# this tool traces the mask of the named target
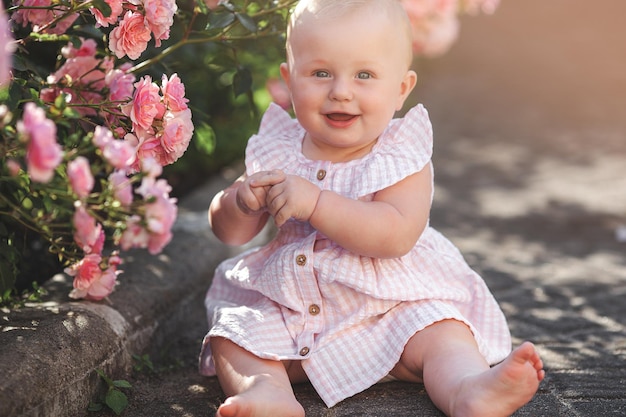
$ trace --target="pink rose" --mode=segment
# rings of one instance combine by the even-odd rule
[[[0,1],[0,87],[7,85],[10,80],[10,75],[12,55],[15,48],[15,44],[13,39],[11,33],[5,12],[2,4]]]
[[[54,94],[50,94],[47,90],[41,94],[42,100],[46,98],[48,102],[53,102],[56,97],[63,92],[68,93],[68,101],[72,104],[85,104],[98,103],[102,101],[101,91],[104,86],[104,73],[98,69],[102,61],[94,56],[83,55],[69,58],[65,62],[56,72],[48,76],[47,81],[51,86],[70,78],[76,86],[88,86],[92,88],[71,88],[53,87]],[[75,108],[81,115],[95,115],[97,111],[89,107],[77,107]]]
[[[9,171],[10,176],[15,177],[19,174],[21,170],[21,166],[20,165],[16,160],[12,159],[7,159],[6,162],[7,167]]]
[[[138,194],[143,196],[145,201],[149,202],[146,207],[146,221],[148,230],[152,232],[161,233],[171,228],[176,218],[176,212],[175,199],[170,199],[169,194],[171,188],[164,179],[155,180],[155,178],[145,177],[137,191]]]
[[[153,178],[157,178],[161,175],[163,170],[162,165],[159,164],[158,161],[153,158],[143,158],[141,165],[141,171],[149,177]]]
[[[412,0],[401,0],[409,18],[413,33],[413,49],[416,54],[430,56],[434,56],[442,54],[448,50],[458,35],[457,0],[426,0],[422,1]]]
[[[163,118],[163,125],[160,140],[161,145],[164,151],[160,161],[164,166],[172,163],[179,159],[185,152],[193,135],[194,127],[191,118],[191,113],[190,108],[180,112],[167,112]]]
[[[56,126],[52,121],[46,118],[44,110],[37,107],[34,103],[30,102],[25,105],[24,110],[23,119],[17,123],[17,128],[18,132],[26,137],[28,141],[26,160],[28,168],[28,172],[31,179],[36,182],[47,183],[53,178],[55,168],[61,163],[63,155],[62,148],[56,141]]]
[[[126,169],[132,165],[135,159],[135,150],[130,143],[122,140],[113,140],[109,142],[102,148],[103,156],[115,169]]]
[[[151,77],[147,75],[135,84],[136,90],[131,104],[127,106],[128,114],[134,124],[145,130],[150,129],[155,118],[161,118],[165,111],[165,107],[161,101],[161,97],[159,94],[159,87],[153,83]]]
[[[58,97],[60,90],[55,88],[42,88],[40,92],[40,98],[43,102],[48,103],[52,103],[55,101],[56,97]]]
[[[127,249],[133,247],[148,248],[148,251],[153,255],[161,252],[164,246],[168,244],[172,237],[171,229],[177,216],[177,212],[176,199],[169,198],[169,193],[171,189],[165,180],[156,180],[151,177],[145,177],[142,181],[141,186],[137,189],[137,193],[143,196],[145,204],[145,216],[143,221],[139,216],[135,215],[128,219],[126,224],[126,228],[120,240],[120,244],[123,249]]]
[[[145,50],[150,39],[150,29],[146,24],[144,20],[144,16],[139,13],[128,11],[124,16],[119,25],[112,30],[109,36],[109,47],[115,54],[117,58],[121,58],[126,55],[133,60],[137,59]]]
[[[155,46],[158,47],[161,45],[161,40],[169,39],[170,29],[173,23],[173,17],[177,10],[176,0],[144,0],[143,4],[145,12],[145,20],[147,25],[155,36]]]
[[[101,126],[96,126],[94,130],[93,138],[92,139],[92,143],[101,149],[108,143],[114,139],[112,132],[108,128]]]
[[[474,15],[482,12],[488,14],[493,14],[497,8],[499,4],[500,0],[461,0],[460,5],[461,9],[467,13]]]
[[[19,24],[20,22],[23,26],[27,26],[29,23],[36,25],[44,24],[53,19],[52,12],[44,7],[51,7],[51,0],[14,0],[12,4],[25,7],[18,9],[12,14],[12,20]]]
[[[78,13],[66,13],[69,9],[68,7],[60,4],[55,4],[55,8],[51,8],[52,4],[52,0],[14,0],[14,4],[26,7],[17,10],[13,13],[12,18],[16,23],[21,23],[25,27],[29,22],[33,27],[33,31],[38,32],[57,34],[64,34],[71,25],[78,17]],[[47,26],[59,17],[63,17],[51,26]]]
[[[122,69],[113,69],[106,74],[105,79],[105,83],[109,88],[109,100],[115,102],[125,102],[131,99],[134,91],[133,83],[135,82],[135,77],[132,73],[128,73]]]
[[[74,235],[74,239],[78,246],[86,253],[101,253],[104,242],[104,232],[101,225],[97,223],[95,219],[88,213],[82,205],[79,205],[76,209],[73,216]]]
[[[145,206],[145,218],[146,228],[149,233],[148,249],[151,254],[158,254],[166,244],[171,240],[172,236],[171,229],[176,219],[177,213],[176,199],[170,198],[169,195],[171,188],[164,179],[156,180],[146,176],[142,181],[141,186],[137,189],[137,193],[143,196],[147,203]]]
[[[97,254],[88,254],[79,262],[64,270],[67,274],[74,277],[73,288],[69,296],[76,299],[83,298],[90,300],[100,300],[109,295],[113,290],[116,282],[117,275],[122,271],[117,271],[117,267],[120,263],[119,257],[113,255],[109,260],[108,266],[104,271],[101,267],[102,257]]]
[[[186,110],[188,107],[187,105],[188,99],[185,98],[185,88],[177,74],[173,74],[168,80],[165,74],[162,77],[162,86],[161,88],[163,96],[163,100],[168,109],[175,112]]]
[[[81,37],[81,45],[78,49],[74,47],[74,43],[70,42],[60,50],[63,57],[67,59],[76,57],[81,56],[88,56],[95,57],[97,50],[97,45],[96,41],[90,38],[89,39],[85,39]]]
[[[92,7],[89,9],[95,17],[96,21],[96,27],[107,27],[116,23],[119,17],[123,11],[123,0],[104,0],[110,6],[111,10],[110,16],[106,17],[103,14],[98,8]]]
[[[135,158],[128,171],[129,173],[133,173],[141,171],[141,164],[144,159],[150,157],[155,158],[153,150],[159,145],[158,139],[144,131],[140,129],[138,132],[125,134],[124,141],[125,141],[132,146],[135,151]]]
[[[145,248],[148,246],[149,238],[149,233],[141,224],[141,219],[138,215],[134,215],[126,220],[126,227],[120,239],[120,246],[125,250],[132,248]]]
[[[173,236],[172,232],[168,230],[162,233],[149,233],[149,240],[147,249],[150,254],[155,255],[161,253],[163,249],[171,240]]]
[[[92,143],[102,150],[109,142],[115,140],[112,133],[108,128],[101,126],[96,126],[93,137]]]
[[[77,156],[73,161],[68,162],[67,171],[71,186],[74,192],[81,198],[86,198],[94,187],[94,178],[91,172],[89,161],[84,156]]]
[[[131,167],[131,172],[138,172],[142,170],[142,164],[145,159],[152,159],[156,161],[161,165],[165,165],[165,152],[162,146],[159,138],[150,133],[141,130],[137,135],[131,134],[126,135],[125,139],[130,143],[134,143],[135,145],[136,158]]]
[[[110,56],[103,59],[96,58],[96,42],[89,39],[84,41],[77,50],[71,42],[62,49],[63,56],[67,58],[64,64],[54,73],[47,77],[47,82],[54,87],[41,90],[40,98],[47,102],[53,102],[60,93],[65,92],[69,98],[69,102],[75,105],[80,104],[87,104],[100,103],[105,100],[102,93],[105,87],[105,74],[113,69],[114,62]],[[86,106],[79,106],[74,108],[82,115],[97,115],[96,109]],[[64,87],[67,78],[73,81],[70,87]]]
[[[131,183],[129,179],[124,171],[115,171],[109,175],[109,184],[112,189],[114,196],[120,203],[124,207],[128,207],[132,204],[133,200],[132,187]]]
[[[447,52],[456,40],[458,38],[460,23],[456,15],[441,16],[438,21],[433,20],[431,26],[421,39],[416,35],[414,39],[414,51],[428,57],[434,57],[439,56]]]

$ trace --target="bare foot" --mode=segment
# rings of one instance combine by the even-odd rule
[[[532,343],[525,342],[511,353],[503,362],[478,375],[467,377],[461,386],[460,391],[453,406],[451,415],[455,417],[502,417],[509,416],[514,412],[532,399],[545,375],[542,362]]]
[[[248,390],[237,395],[227,398],[223,404],[219,406],[216,417],[304,417],[305,413],[303,408],[296,399],[292,391],[287,391],[282,387],[278,387],[270,381],[265,381],[263,377],[259,377],[258,380],[253,383]]]

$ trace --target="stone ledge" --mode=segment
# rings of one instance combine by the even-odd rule
[[[152,256],[144,251],[132,251],[125,255],[118,287],[106,300],[100,302],[72,301],[67,296],[71,288],[71,281],[58,276],[44,286],[48,291],[43,303],[32,304],[15,311],[0,312],[0,382],[0,415],[6,417],[66,417],[72,417],[83,413],[101,385],[95,369],[103,369],[107,375],[122,378],[132,369],[132,355],[146,350],[150,344],[157,343],[171,335],[193,299],[206,290],[212,272],[218,263],[233,252],[218,241],[210,232],[206,219],[206,205],[200,210],[197,200],[179,204],[180,214],[174,229],[174,239],[159,256]],[[217,179],[202,189],[210,202],[210,191],[222,186],[221,179]]]

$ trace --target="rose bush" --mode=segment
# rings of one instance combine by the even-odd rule
[[[74,278],[73,298],[102,299],[114,290],[125,250],[142,247],[157,255],[172,238],[171,229],[177,214],[176,198],[171,197],[172,187],[162,175],[164,167],[171,166],[185,154],[193,136],[206,148],[214,131],[206,120],[218,122],[227,115],[231,132],[240,125],[237,113],[221,102],[205,107],[192,119],[190,104],[201,101],[216,87],[205,80],[210,75],[234,89],[235,95],[251,98],[252,76],[242,61],[258,54],[259,44],[245,44],[268,37],[279,38],[284,34],[287,13],[297,0],[121,0],[13,0],[0,6],[0,298],[13,290],[31,240],[46,246],[59,260],[66,273]],[[458,35],[458,16],[462,13],[494,12],[499,0],[402,0],[412,21],[415,54],[429,57],[444,53]],[[287,109],[291,104],[283,84],[272,81],[273,70],[266,70],[268,96]],[[179,71],[169,71],[168,59],[189,50],[187,65],[179,65]],[[264,62],[282,60],[283,50],[263,49]],[[192,88],[193,101],[188,95],[180,73],[186,73],[202,91]],[[196,67],[197,72],[190,76],[187,67]],[[278,69],[275,62],[263,67]],[[240,155],[241,145],[233,153]]]
[[[157,0],[93,0],[89,1],[14,0],[10,7],[0,9],[0,296],[12,290],[25,256],[22,252],[29,240],[38,239],[58,258],[64,271],[75,280],[69,297],[100,300],[114,291],[122,260],[121,252],[134,248],[145,248],[152,254],[159,254],[172,238],[171,230],[177,214],[176,198],[171,197],[172,188],[162,175],[164,167],[177,161],[185,153],[196,130],[183,82],[177,73],[155,75],[153,67],[165,67],[161,62],[181,47],[204,43],[224,46],[217,54],[235,54],[238,40],[280,35],[284,30],[288,10],[296,1],[220,2]],[[235,71],[242,71],[235,59],[230,62]],[[249,82],[241,88],[240,94],[251,87]],[[178,37],[166,45],[174,31]]]

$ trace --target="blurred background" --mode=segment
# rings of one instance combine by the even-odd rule
[[[615,0],[586,1],[582,0],[502,0],[494,15],[462,16],[460,35],[447,54],[438,58],[417,60],[418,84],[412,100],[424,103],[429,110],[435,131],[435,166],[438,188],[437,201],[445,203],[453,192],[460,193],[466,204],[473,203],[472,209],[487,215],[509,217],[548,207],[562,207],[616,216],[607,227],[620,223],[626,214],[626,26],[622,23],[626,12],[626,2]],[[493,185],[495,179],[502,185],[481,193],[481,186]],[[459,178],[468,179],[455,188],[454,181]],[[477,187],[470,197],[467,187]]]

